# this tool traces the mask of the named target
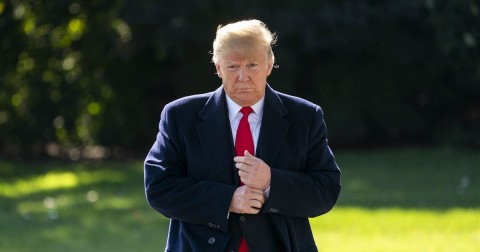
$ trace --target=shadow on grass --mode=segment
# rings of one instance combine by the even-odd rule
[[[149,207],[145,200],[143,185],[143,166],[141,161],[119,162],[70,163],[64,162],[0,162],[0,234],[0,251],[162,251],[165,245],[168,220]],[[441,211],[453,208],[480,208],[479,185],[480,155],[466,151],[411,149],[359,152],[338,152],[336,158],[342,170],[342,191],[338,203],[339,207],[426,209]]]
[[[336,157],[342,170],[342,191],[337,205],[348,206],[358,206],[368,208],[381,208],[390,207],[444,209],[455,208],[480,208],[480,155],[474,152],[443,149],[402,149],[400,150],[391,150],[360,152],[342,152]]]

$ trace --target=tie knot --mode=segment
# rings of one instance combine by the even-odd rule
[[[250,107],[242,107],[240,111],[241,111],[244,116],[247,116],[254,110]]]

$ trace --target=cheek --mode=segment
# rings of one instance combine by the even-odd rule
[[[236,74],[234,73],[227,72],[223,74],[223,79],[225,82],[229,82],[231,83],[235,82],[235,81],[237,78]]]
[[[229,92],[233,90],[233,85],[231,81],[230,82],[228,78],[222,78],[222,83],[224,87],[224,89],[228,92]]]
[[[266,80],[266,76],[259,74],[258,75],[252,76],[252,78],[257,86],[262,86]]]

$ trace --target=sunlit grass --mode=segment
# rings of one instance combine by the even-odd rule
[[[0,195],[10,197],[16,197],[25,195],[37,192],[60,189],[66,189],[76,187],[78,184],[78,179],[77,175],[72,172],[65,172],[61,173],[53,172],[44,175],[28,179],[17,180],[13,183],[0,183]]]
[[[310,220],[319,251],[387,251],[436,251],[480,251],[480,154],[466,151],[444,150],[403,149],[395,150],[359,152],[338,152],[336,158],[342,170],[342,191],[338,202],[332,212]],[[106,251],[163,251],[167,235],[168,219],[160,215],[148,206],[145,199],[143,184],[143,166],[141,160],[124,162],[71,162],[12,162],[0,161],[0,251],[18,252],[37,251]]]
[[[19,179],[12,182],[0,182],[0,196],[13,197],[17,197],[39,192],[56,190],[73,188],[82,185],[97,183],[104,181],[123,181],[123,173],[111,171],[75,171],[77,172],[69,171],[64,171],[62,172],[54,171],[24,179]]]
[[[438,210],[390,208],[371,209],[356,207],[337,207],[331,213],[311,220],[316,242],[320,251],[354,251],[358,252],[387,251],[396,251],[401,252],[418,251],[447,252],[456,251],[469,252],[480,251],[480,209],[462,209]]]

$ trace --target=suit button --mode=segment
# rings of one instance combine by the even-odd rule
[[[246,218],[244,216],[240,216],[240,220],[241,222],[245,222]]]
[[[215,243],[215,238],[214,237],[210,237],[208,240],[208,243],[211,245]]]
[[[271,208],[270,211],[272,213],[278,213],[279,211],[279,210],[275,208]]]

